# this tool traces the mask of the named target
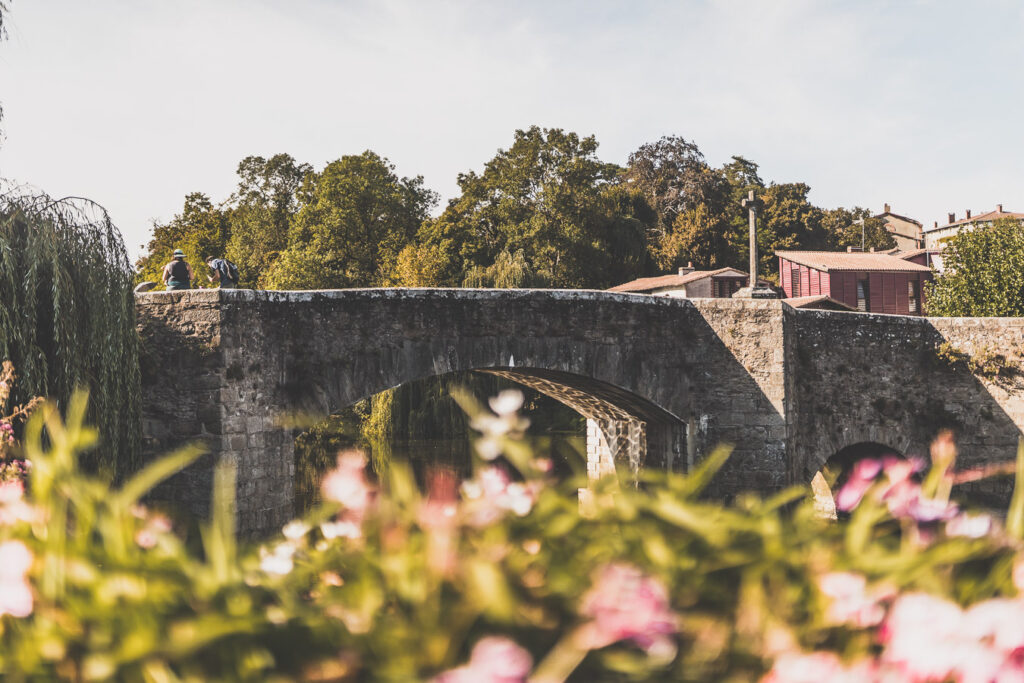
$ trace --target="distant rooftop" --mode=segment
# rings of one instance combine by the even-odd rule
[[[682,274],[675,274],[643,278],[638,279],[612,287],[607,291],[620,292],[639,292],[685,285],[685,284],[709,277],[748,277],[748,273],[729,267],[712,270],[695,270]]]
[[[871,252],[790,251],[778,251],[775,255],[789,261],[825,272],[836,271],[866,271],[897,272],[932,272],[929,267],[917,264],[895,255]]]
[[[1024,213],[1010,212],[1004,211],[1002,204],[998,204],[996,210],[972,216],[970,211],[967,211],[967,215],[959,220],[955,220],[955,213],[949,213],[949,222],[944,225],[939,225],[924,229],[927,232],[957,226],[983,222],[989,222],[1004,218],[1024,220]]]
[[[783,303],[795,308],[854,311],[857,309],[826,295],[814,295],[810,296],[806,296],[783,299]]]

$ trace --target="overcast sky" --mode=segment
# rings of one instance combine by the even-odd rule
[[[446,199],[455,194],[457,173],[478,168],[512,140],[514,130],[534,124],[596,135],[601,158],[622,164],[635,147],[670,133],[695,141],[713,165],[738,154],[758,162],[765,180],[808,182],[813,202],[825,207],[862,205],[880,211],[884,203],[929,225],[951,211],[1005,209],[1024,212],[1024,107],[1024,5],[1016,0],[928,1],[725,0],[532,2],[281,0],[12,0],[8,41],[0,46],[0,101],[4,109],[0,176],[39,187],[54,196],[85,195],[107,207],[135,259],[155,220],[164,222],[180,210],[185,193],[201,190],[221,202],[235,187],[235,167],[244,156],[285,152],[316,166],[369,148],[391,159],[401,175],[419,175]]]

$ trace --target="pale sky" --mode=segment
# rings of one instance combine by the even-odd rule
[[[738,154],[757,162],[766,181],[809,183],[812,201],[824,207],[863,205],[881,212],[883,203],[930,226],[951,211],[1024,210],[1024,40],[1024,5],[1016,0],[928,1],[727,0],[534,2],[282,0],[12,0],[8,42],[0,44],[0,99],[4,112],[0,175],[58,195],[85,195],[105,206],[122,231],[133,260],[150,236],[152,222],[170,220],[188,192],[202,191],[221,202],[236,186],[235,167],[244,156],[285,152],[320,169],[329,160],[371,149],[393,161],[401,175],[418,175],[445,200],[457,193],[456,174],[478,168],[513,140],[513,130],[535,124],[597,135],[600,158],[621,164],[637,146],[671,133],[693,140],[715,166]]]

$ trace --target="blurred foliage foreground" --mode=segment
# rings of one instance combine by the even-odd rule
[[[250,549],[235,545],[232,468],[223,465],[216,471],[213,512],[198,541],[183,538],[163,515],[139,503],[149,488],[193,460],[196,451],[183,451],[156,462],[117,489],[79,470],[76,458],[95,443],[98,434],[83,424],[85,398],[77,395],[63,420],[51,403],[35,409],[0,487],[0,661],[6,680],[77,680],[176,681],[238,680],[559,681],[564,680],[1021,681],[1024,646],[1022,459],[1017,464],[1018,488],[1005,523],[962,510],[948,498],[954,481],[972,478],[952,472],[955,450],[948,436],[936,441],[928,474],[913,476],[922,464],[912,460],[861,460],[836,498],[849,517],[838,522],[817,517],[803,487],[763,499],[748,494],[727,507],[698,497],[729,453],[718,449],[687,477],[646,472],[637,486],[619,485],[612,477],[594,487],[581,507],[573,483],[562,489],[551,480],[551,463],[532,456],[516,392],[503,392],[485,408],[464,400],[478,434],[473,476],[464,482],[439,474],[421,495],[408,470],[397,464],[372,481],[360,453],[344,453],[323,482],[324,505],[284,528],[281,536]]]

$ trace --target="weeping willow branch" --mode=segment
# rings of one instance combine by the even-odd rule
[[[84,198],[54,199],[42,192],[0,186],[0,359],[12,360],[19,374],[15,404],[36,395],[46,395],[64,405],[78,385],[90,390],[90,418],[104,436],[100,447],[88,456],[88,466],[120,475],[134,468],[139,451],[139,384],[137,336],[135,330],[134,299],[131,292],[132,272],[121,236],[102,207]]]

